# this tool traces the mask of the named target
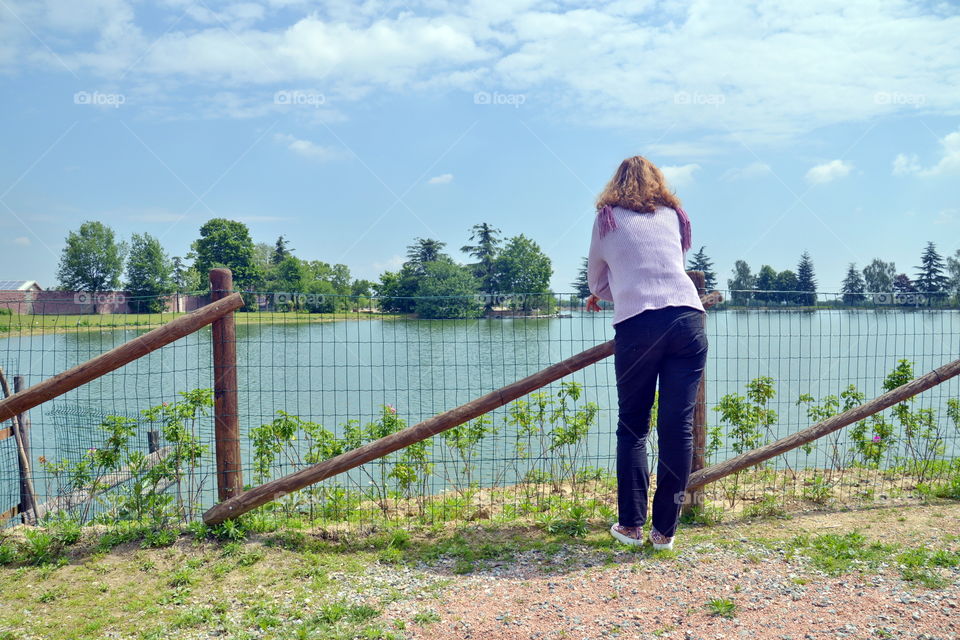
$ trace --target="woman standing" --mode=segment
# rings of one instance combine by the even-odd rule
[[[619,522],[611,527],[611,534],[624,544],[643,545],[643,526],[646,521],[649,479],[646,444],[658,378],[659,382],[657,486],[653,500],[650,540],[656,549],[671,549],[691,468],[693,439],[692,424],[697,389],[705,364],[708,346],[703,324],[704,310],[695,287],[685,272],[685,255],[691,244],[690,222],[677,197],[669,191],[661,171],[644,157],[637,156],[624,160],[597,200],[597,213],[589,252],[588,281],[591,294],[587,301],[587,311],[599,311],[598,300],[614,301],[615,363],[618,397],[617,464]]]

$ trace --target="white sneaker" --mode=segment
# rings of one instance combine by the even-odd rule
[[[655,550],[672,550],[674,542],[674,537],[668,537],[661,534],[653,528],[651,528],[650,535],[650,540]]]
[[[642,536],[642,528],[637,526],[637,535],[640,537],[632,537],[629,535],[620,531],[621,527],[619,523],[616,523],[611,526],[610,533],[615,539],[624,544],[636,546],[642,546],[645,542]]]

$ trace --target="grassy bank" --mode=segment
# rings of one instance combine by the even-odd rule
[[[9,336],[55,333],[94,332],[104,330],[129,329],[150,329],[158,327],[184,314],[180,313],[159,313],[155,314],[101,314],[65,315],[32,315],[22,314],[0,315],[0,333]],[[390,320],[405,317],[400,315],[372,312],[322,313],[257,312],[235,314],[236,323],[241,326],[246,325],[296,324],[315,323],[349,320],[377,319]]]

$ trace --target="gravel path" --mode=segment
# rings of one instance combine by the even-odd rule
[[[617,638],[733,639],[742,638],[790,640],[829,638],[892,638],[943,639],[960,637],[960,569],[941,569],[950,586],[934,590],[903,581],[893,568],[878,574],[850,574],[830,577],[798,559],[785,560],[778,552],[760,548],[736,552],[705,543],[679,550],[673,559],[618,553],[614,563],[595,550],[570,548],[548,558],[539,552],[526,553],[506,565],[455,580],[437,601],[392,604],[385,617],[406,620],[408,637],[420,639],[566,639],[573,640]],[[712,614],[706,604],[717,597],[737,604],[732,618]],[[413,616],[427,609],[440,616],[438,622],[416,625]]]

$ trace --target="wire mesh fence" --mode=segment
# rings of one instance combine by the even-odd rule
[[[443,297],[396,299],[262,292],[245,294],[248,310],[236,314],[243,483],[252,486],[330,457],[464,403],[613,337],[612,312],[589,313],[575,294]],[[433,521],[556,517],[575,506],[590,514],[615,518],[614,464],[618,398],[611,357],[467,424],[286,497],[260,511],[304,515],[325,522]],[[798,430],[960,356],[960,313],[947,299],[917,294],[857,299],[819,292],[813,300],[782,292],[725,292],[726,303],[708,313],[710,349],[706,374],[707,464],[719,462]],[[168,521],[193,521],[217,501],[212,396],[211,329],[207,327],[31,411],[30,457],[36,502],[90,520],[160,517]],[[704,488],[709,503],[727,510],[777,510],[793,502],[818,504],[910,499],[959,478],[960,381],[953,379],[883,413]],[[122,313],[115,308],[92,308],[100,313],[71,314],[68,300],[49,297],[0,316],[0,367],[32,385],[131,339],[177,315]],[[20,473],[14,437],[0,440],[0,513],[21,502]],[[654,427],[649,450],[657,452]]]

